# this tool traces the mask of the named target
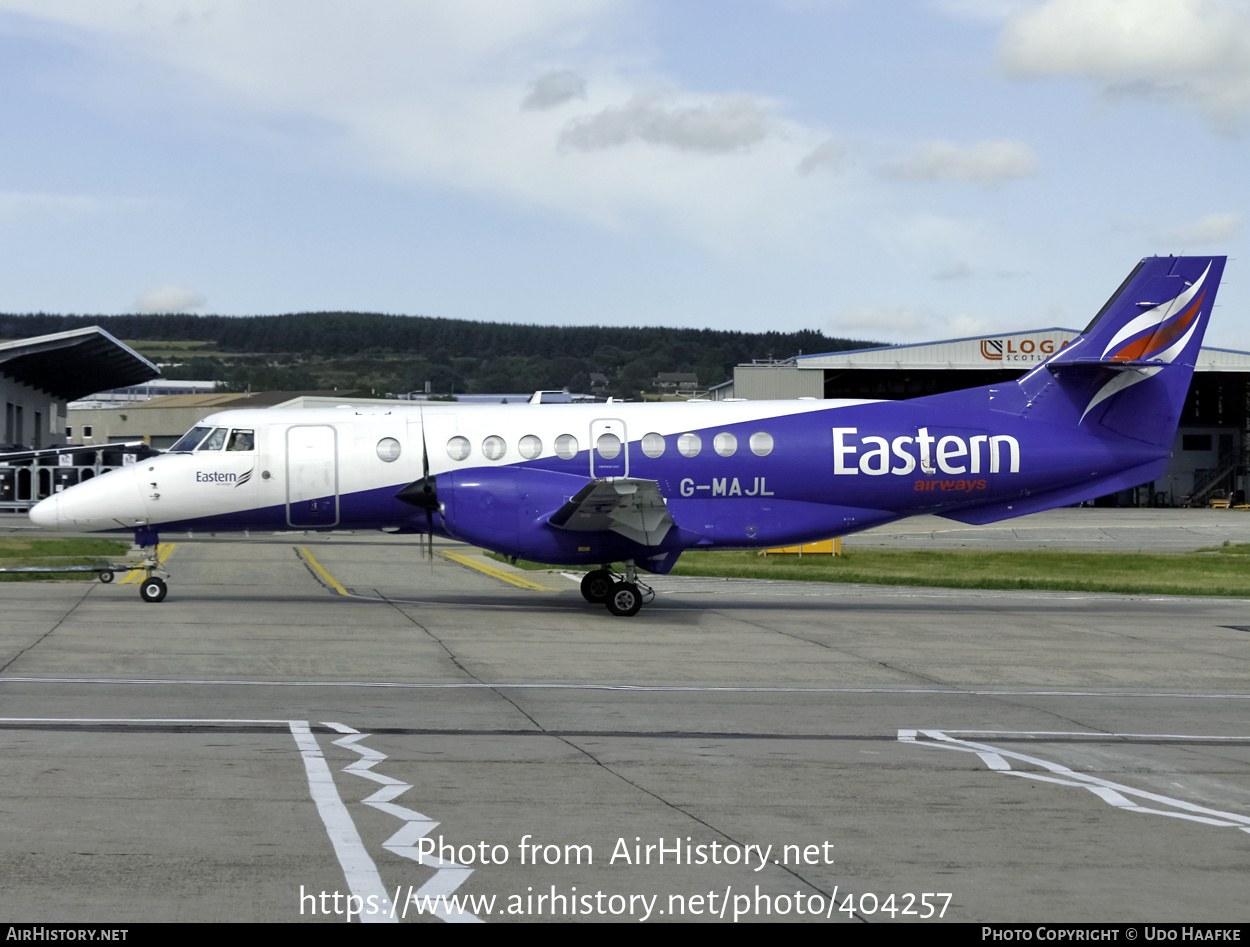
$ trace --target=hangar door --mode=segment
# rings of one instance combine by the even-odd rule
[[[293,527],[304,528],[328,528],[337,525],[339,518],[338,466],[337,461],[337,430],[329,425],[292,425],[286,431],[287,523]]]

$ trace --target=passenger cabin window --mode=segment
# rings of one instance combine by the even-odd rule
[[[482,450],[485,457],[489,460],[498,460],[502,458],[506,450],[506,445],[504,439],[498,436],[492,435],[485,438],[482,445]]]
[[[446,449],[449,457],[455,461],[463,461],[469,457],[471,450],[471,445],[467,438],[457,435],[449,439]]]
[[[621,439],[614,434],[610,433],[602,433],[596,441],[596,449],[600,457],[607,459],[615,459],[621,452]]]
[[[251,451],[255,449],[254,430],[237,429],[231,432],[229,441],[227,445],[227,451]]]
[[[555,441],[555,450],[558,456],[564,459],[572,459],[576,457],[579,450],[579,446],[576,437],[570,434],[562,434],[557,437]]]
[[[519,451],[523,458],[531,460],[537,458],[541,455],[543,447],[541,439],[534,435],[525,435],[520,440],[518,446]]]
[[[695,457],[700,453],[701,447],[701,438],[696,434],[687,432],[680,435],[678,439],[678,449],[681,454],[686,457]]]
[[[732,433],[726,432],[720,432],[714,438],[713,445],[714,449],[718,455],[725,457],[731,456],[736,452],[737,446],[737,439]]]
[[[766,456],[773,450],[774,442],[772,435],[766,432],[757,432],[752,434],[749,440],[750,449],[758,456]]]
[[[648,433],[642,438],[641,445],[642,452],[648,457],[657,458],[663,455],[665,448],[665,441],[663,437],[657,433]]]
[[[401,444],[397,439],[389,437],[380,439],[376,447],[377,456],[384,462],[389,463],[393,462],[398,459],[401,453]]]

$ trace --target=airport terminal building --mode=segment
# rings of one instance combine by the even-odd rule
[[[1057,327],[1007,334],[799,356],[779,361],[759,361],[735,367],[733,380],[711,390],[714,399],[742,398],[751,400],[853,398],[899,400],[1013,380],[1079,336],[1079,331]],[[1205,505],[1216,498],[1245,502],[1250,454],[1250,353],[1203,346],[1174,443],[1172,462],[1163,479],[1100,501],[1109,505],[1148,506]]]

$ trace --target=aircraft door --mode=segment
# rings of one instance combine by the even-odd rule
[[[338,433],[334,426],[306,424],[288,426],[286,434],[287,523],[297,528],[327,528],[335,526],[339,522]]]
[[[625,423],[619,419],[605,419],[592,420],[590,428],[590,450],[591,476],[597,478],[628,477],[628,440]]]

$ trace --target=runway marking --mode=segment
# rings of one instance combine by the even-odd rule
[[[325,726],[349,734],[332,743],[360,754],[361,759],[348,765],[343,771],[380,783],[382,787],[362,801],[367,805],[403,820],[406,824],[381,845],[393,853],[436,869],[434,876],[414,893],[410,891],[408,903],[429,903],[430,899],[441,898],[434,914],[449,923],[482,923],[481,919],[470,912],[453,912],[444,898],[455,892],[474,871],[455,862],[419,854],[417,843],[439,824],[424,814],[391,802],[413,786],[400,780],[370,771],[375,764],[387,759],[386,755],[358,743],[370,735],[338,723],[326,722]]]
[[[749,686],[681,685],[657,685],[610,683],[541,683],[336,681],[292,681],[209,679],[133,679],[16,677],[0,677],[0,684],[27,683],[44,684],[239,686],[284,687],[353,687],[419,689],[511,689],[664,692],[842,694],[875,694],[905,696],[998,697],[1038,697],[1123,699],[1250,700],[1250,694],[1203,694],[1168,692],[952,689],[934,688]]]
[[[391,899],[387,894],[375,864],[365,848],[358,831],[337,790],[327,763],[306,721],[290,721],[290,729],[303,758],[311,794],[352,893],[364,904],[386,906],[383,911],[371,914],[362,912],[359,919],[363,923],[396,923]]]
[[[362,904],[385,905],[385,910],[373,915],[361,913],[361,923],[395,923],[391,903],[373,861],[368,854],[347,809],[338,793],[328,766],[307,721],[254,718],[60,718],[0,718],[0,722],[28,723],[149,724],[153,723],[189,725],[244,724],[262,724],[281,725],[288,728],[302,757],[311,795],[353,895],[362,898]]]
[[[314,571],[315,575],[319,576],[329,588],[341,596],[352,597],[350,593],[332,576],[323,568],[306,546],[300,546],[296,549]]]
[[[177,544],[173,543],[159,543],[156,549],[156,556],[158,563],[163,564],[171,555]],[[132,582],[139,581],[147,576],[144,569],[140,568],[134,568],[129,571],[117,584],[128,584]]]
[[[448,560],[470,567],[488,576],[511,584],[520,588],[541,591],[560,591],[505,572],[461,554],[442,551],[441,555]]]
[[[897,736],[900,742],[976,754],[991,771],[1063,786],[1086,789],[1108,804],[1127,811],[1166,816],[1213,826],[1235,828],[1250,834],[1250,817],[1194,804],[1178,798],[1136,788],[1089,774],[1034,756],[993,746],[988,743],[952,737],[950,733],[982,733],[992,738],[1039,737],[1058,735],[1042,731],[949,731],[925,729],[900,729]],[[1095,740],[1158,738],[1158,735],[1135,734],[1063,733],[1064,736],[1080,735]],[[1188,736],[1174,735],[1173,740],[1216,741],[1246,740],[1248,737]],[[1040,767],[1052,775],[1014,770],[1010,761]],[[1166,809],[1140,805],[1133,797],[1172,808]],[[917,736],[923,736],[934,742],[920,741]]]

